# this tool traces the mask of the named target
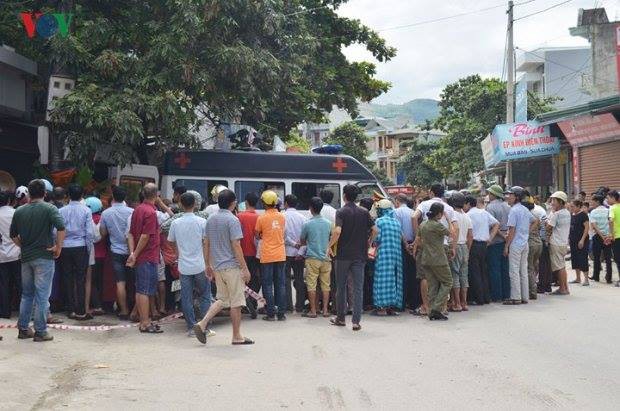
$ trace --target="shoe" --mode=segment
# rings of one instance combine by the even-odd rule
[[[188,337],[191,338],[196,338],[196,335],[194,330],[192,329],[191,328],[188,332]]]
[[[198,323],[193,326],[194,335],[202,344],[206,344],[207,340],[207,336]]]
[[[265,322],[266,321],[272,322],[276,320],[275,317],[276,316],[269,316],[267,315],[262,318]]]
[[[33,341],[38,342],[43,342],[52,341],[53,339],[53,337],[49,332],[39,333],[38,332],[34,334]]]
[[[611,280],[606,280],[607,285],[608,284],[612,284],[612,280],[610,279]]]
[[[205,331],[206,334],[208,338],[213,337],[217,335],[216,332],[212,331],[211,329],[208,329],[206,330]]]
[[[586,282],[581,285],[583,286],[590,286],[590,283],[588,282]]]
[[[437,311],[431,311],[429,315],[429,320],[433,321],[437,320],[441,321],[445,321],[448,320],[448,317],[442,314],[441,312]]]
[[[620,287],[620,281],[616,281],[615,286],[616,287]]]
[[[286,316],[284,315],[279,316],[277,317],[277,321],[284,321],[286,320]]]
[[[35,333],[33,329],[31,328],[26,329],[28,330],[24,330],[20,329],[18,333],[18,339],[32,339],[35,335]]]
[[[47,319],[47,324],[62,324],[64,321],[62,319],[55,317],[51,315],[49,315]]]

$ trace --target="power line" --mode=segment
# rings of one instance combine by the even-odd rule
[[[325,5],[317,7],[314,8],[306,9],[294,12],[289,14],[285,14],[284,17],[295,16],[293,15],[303,14],[314,11],[322,9],[327,8],[330,6],[328,5]]]
[[[573,0],[568,0],[561,2],[539,11],[514,19],[513,21],[516,21],[524,19],[538,14],[543,13],[547,11],[560,6],[567,3],[571,2]]]
[[[433,23],[447,20],[463,16],[475,14],[495,9],[502,7],[505,7],[505,3],[495,5],[484,8],[456,14],[433,19],[421,21],[409,24],[398,26],[381,29],[377,30],[379,32],[419,26]],[[514,4],[517,6],[522,5],[534,2],[535,0],[530,0]]]

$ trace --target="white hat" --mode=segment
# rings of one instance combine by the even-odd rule
[[[390,200],[386,199],[381,199],[377,204],[378,208],[382,209],[386,209],[393,208],[393,204]]]
[[[565,203],[569,202],[568,201],[568,197],[567,194],[562,191],[557,191],[551,195],[550,198],[555,198],[561,200]]]

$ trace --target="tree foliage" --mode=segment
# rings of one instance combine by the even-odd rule
[[[504,123],[506,118],[506,84],[496,78],[483,79],[478,75],[471,75],[445,87],[440,97],[440,114],[435,123],[436,127],[447,133],[436,149],[424,160],[445,177],[451,176],[463,180],[468,180],[471,173],[483,169],[484,165],[480,143],[493,129],[495,125]],[[552,103],[557,100],[553,98],[543,98],[530,94],[528,98],[528,118],[532,118],[541,113],[552,110]]]
[[[287,145],[287,147],[293,149],[297,150],[302,153],[309,153],[311,149],[311,146],[308,140],[299,134],[298,130],[292,129],[288,134],[283,140]]]
[[[443,180],[442,174],[433,167],[429,162],[430,155],[437,149],[437,143],[426,143],[414,141],[407,146],[408,151],[401,158],[398,165],[399,170],[403,171],[405,176],[405,182],[413,186],[424,187],[429,187],[433,184]]]
[[[367,157],[370,155],[367,145],[369,139],[366,135],[363,128],[353,122],[346,122],[335,128],[325,140],[325,144],[337,144],[342,145],[344,154],[352,156],[362,163],[368,165]]]
[[[111,147],[112,158],[120,164],[131,161],[136,148],[154,144],[161,149],[198,144],[192,133],[204,118],[217,124],[219,119],[236,119],[268,135],[284,135],[295,125],[305,121],[320,122],[324,113],[336,105],[356,115],[358,99],[368,101],[388,90],[389,84],[375,78],[375,66],[367,62],[347,62],[341,47],[357,43],[365,46],[379,62],[388,60],[396,54],[379,36],[358,21],[339,16],[335,11],[345,0],[283,0],[261,1],[235,0],[155,0],[147,2],[136,0],[96,0],[84,2],[30,0],[0,6],[0,38],[19,52],[35,60],[42,70],[41,86],[46,87],[46,75],[61,68],[77,80],[74,92],[56,102],[53,115],[54,129],[62,134],[75,159],[83,160],[102,144]],[[57,11],[61,2],[74,13],[69,37],[27,39],[17,14],[23,10]]]

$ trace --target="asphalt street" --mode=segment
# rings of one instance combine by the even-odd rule
[[[227,318],[218,318],[212,327],[218,334],[204,346],[184,333],[184,321],[177,320],[165,326],[163,335],[142,335],[135,328],[100,332],[52,330],[56,339],[51,344],[17,340],[15,330],[0,330],[0,384],[2,395],[0,409],[243,409],[262,410],[285,409],[547,409],[551,408],[617,410],[620,399],[620,326],[620,288],[597,283],[588,288],[573,284],[570,297],[543,296],[526,306],[504,306],[497,304],[473,308],[467,313],[451,313],[449,321],[440,323],[407,315],[391,318],[363,317],[361,332],[330,326],[327,318],[307,319],[291,314],[286,322],[269,323],[243,319],[243,333],[257,342],[254,346],[231,347],[231,327]],[[102,322],[117,323],[111,318],[103,318]]]

